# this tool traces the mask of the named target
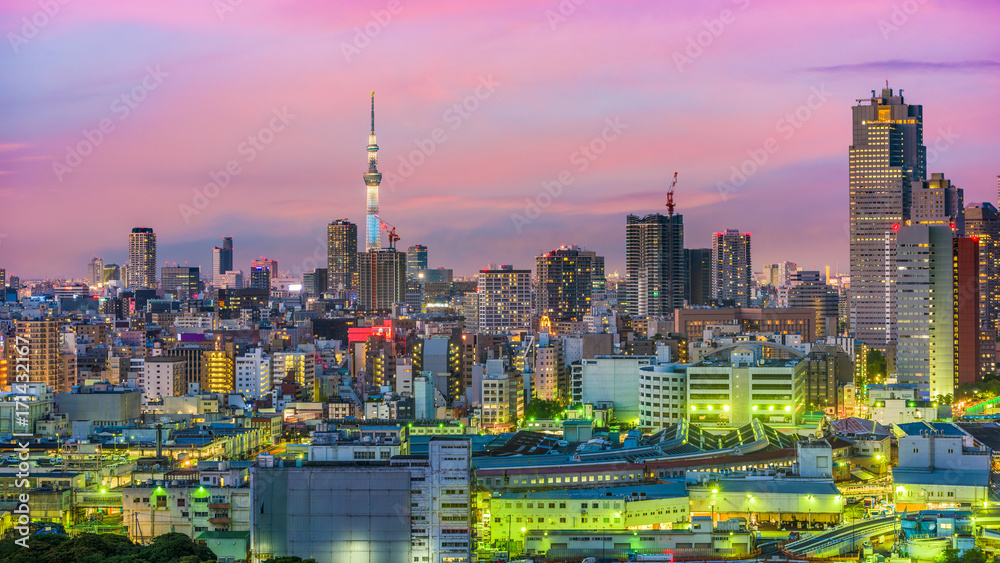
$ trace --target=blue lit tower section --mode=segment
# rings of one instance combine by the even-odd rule
[[[377,158],[378,148],[375,131],[374,98],[374,89],[371,93],[371,131],[369,137],[369,143],[367,147],[368,159],[368,170],[364,175],[367,192],[366,235],[366,242],[365,251],[380,250],[380,226],[378,217],[379,211],[379,187],[382,176],[377,167]]]

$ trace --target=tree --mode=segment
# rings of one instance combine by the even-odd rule
[[[987,559],[986,554],[982,550],[978,548],[974,548],[966,551],[962,556],[962,563],[986,563]]]
[[[14,543],[15,539],[10,538],[0,542],[0,561],[7,563],[205,563],[217,561],[214,553],[208,548],[200,545],[184,534],[172,533],[159,536],[148,546],[135,545],[126,537],[115,534],[93,534],[85,533],[72,538],[64,535],[36,535],[28,540],[28,550]]]
[[[878,350],[869,350],[865,356],[866,371],[868,375],[869,382],[873,382],[884,381],[887,374],[887,362],[883,353]]]
[[[525,408],[525,417],[527,420],[536,419],[553,419],[559,417],[563,412],[565,408],[564,404],[557,400],[537,399],[531,400]]]

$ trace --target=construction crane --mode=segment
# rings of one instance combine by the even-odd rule
[[[678,172],[675,171],[672,182],[668,190],[667,195],[667,201],[666,205],[668,212],[668,216],[672,217],[674,210],[675,205],[673,200],[674,190],[677,183],[678,176]]]
[[[399,240],[400,238],[396,233],[395,227],[383,221],[378,215],[374,216],[377,218],[380,224],[380,229],[387,231],[388,235],[389,243],[389,248],[394,249],[395,242]]]

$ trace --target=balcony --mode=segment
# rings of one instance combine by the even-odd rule
[[[229,510],[230,506],[230,503],[209,503],[208,506],[209,509],[218,510]]]
[[[225,518],[218,517],[214,518],[209,518],[208,523],[215,525],[229,525],[230,518],[226,517]]]

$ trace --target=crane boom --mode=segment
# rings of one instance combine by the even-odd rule
[[[668,210],[668,216],[671,217],[673,216],[675,206],[673,201],[674,189],[677,183],[678,177],[678,172],[675,171],[671,185],[668,189],[667,196],[667,201],[666,206]]]
[[[394,249],[396,241],[400,239],[399,235],[396,234],[395,227],[387,223],[383,220],[377,215],[374,215],[379,222],[381,230],[385,230],[388,232],[389,244],[389,248]]]

